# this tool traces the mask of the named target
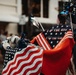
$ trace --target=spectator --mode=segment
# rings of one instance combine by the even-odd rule
[[[2,32],[0,36],[1,41],[3,41],[7,39],[8,33],[7,31],[3,32]]]
[[[60,14],[58,14],[58,23],[59,25],[63,25],[66,24],[66,17],[64,15]]]
[[[8,33],[7,31],[3,32],[4,31],[1,31],[0,40],[0,45],[1,55],[2,53],[4,59],[5,54],[5,50],[2,45],[2,41],[5,41],[7,39]]]

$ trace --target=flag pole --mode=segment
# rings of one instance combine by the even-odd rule
[[[45,30],[40,22],[38,22],[40,25],[43,31],[45,31]]]
[[[72,31],[73,33],[73,28],[72,21],[71,12],[69,13],[70,17],[70,23]]]
[[[42,31],[46,31],[45,30],[40,22],[34,17],[33,18],[31,17],[32,20],[36,22],[37,25],[34,26],[38,27],[40,24],[40,26],[42,30]]]

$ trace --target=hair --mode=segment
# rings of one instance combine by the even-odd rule
[[[3,33],[6,37],[8,34],[8,32],[6,31]]]
[[[60,24],[65,24],[66,20],[66,17],[64,15],[60,14],[58,14],[58,18],[60,22]]]

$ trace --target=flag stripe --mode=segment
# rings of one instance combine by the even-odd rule
[[[68,38],[73,38],[73,34],[72,31],[68,31],[62,39],[61,41],[63,41]]]
[[[35,70],[32,70],[26,73],[28,74],[25,75],[31,75],[29,74],[33,73],[37,72],[42,65],[42,63],[40,63]]]
[[[57,44],[55,48],[56,48],[64,41],[66,40],[64,39],[69,39],[67,38],[72,39],[73,39],[73,35],[72,31],[70,31],[66,32],[66,33],[59,43]]]
[[[42,61],[42,58],[38,58],[38,59],[34,60],[34,62],[31,65],[28,65],[28,66],[24,67],[24,70],[22,70],[21,74],[23,75],[23,74],[25,74],[25,71],[30,68],[33,68],[38,62],[40,63]],[[35,70],[36,68],[32,69]],[[40,62],[39,61],[40,61]],[[41,67],[41,66],[40,67]]]
[[[46,49],[43,42],[42,41],[38,35],[36,39],[37,39],[40,41],[36,41],[41,44],[45,51]]]
[[[41,52],[33,54],[32,56],[28,56],[31,57],[25,61],[20,62],[19,66],[13,71],[12,72],[13,72],[11,75],[16,75],[17,73],[20,73],[21,75],[23,75],[24,71],[26,71],[28,69],[32,67],[30,65],[28,66],[28,65],[30,62],[33,62],[32,60],[34,59],[34,62],[35,62],[34,65],[35,65],[36,62],[34,57],[36,56],[37,57],[36,59],[40,59],[38,58],[40,54],[41,55],[42,54],[42,49]],[[40,60],[37,60],[40,61]],[[42,59],[42,58],[41,59]],[[25,60],[25,59],[24,59]],[[33,64],[32,65],[33,65]],[[26,66],[25,65],[26,65]],[[24,66],[25,66],[25,67]],[[30,66],[30,67],[29,67]],[[16,72],[16,73],[15,72]],[[21,73],[20,72],[21,72]],[[13,74],[14,73],[14,74]]]
[[[40,37],[41,41],[43,44],[45,48],[46,50],[47,48],[44,42],[43,37],[41,37],[40,33],[39,35],[39,39]]]
[[[19,57],[15,57],[16,61],[14,61],[12,60],[12,62],[14,62],[13,64],[10,63],[11,64],[11,66],[9,66],[9,69],[7,70],[7,74],[6,75],[10,74],[11,72],[10,71],[13,70],[14,68],[18,67],[17,65],[21,64],[23,58],[23,61],[25,62],[24,60],[26,60],[24,58],[27,58],[28,57],[31,51],[36,51],[36,50],[39,50],[36,48],[32,50],[32,49],[30,49],[31,51],[27,52],[27,54],[24,55],[24,54],[21,56],[19,55]],[[16,54],[16,56],[18,55]],[[21,62],[18,61],[21,61]],[[23,65],[23,64],[22,65]]]
[[[36,40],[40,46],[41,46],[45,49],[43,50],[50,50],[51,48],[50,44],[48,42],[42,33],[41,32],[38,36],[37,34]]]
[[[22,54],[22,56],[25,55],[26,51],[27,51],[31,48],[32,50],[32,47],[27,47],[25,51],[23,49],[21,52],[17,52],[15,55],[15,56],[13,60],[8,62],[7,65],[8,66],[4,68],[2,73],[4,73],[8,71],[10,66],[13,64],[16,64],[14,62],[17,60],[15,58],[17,58],[21,56]]]
[[[15,54],[14,59],[9,62],[8,62],[7,67],[5,67],[2,72],[3,75],[27,75],[23,73],[27,73],[28,71],[30,71],[30,70],[35,70],[37,68],[37,65],[39,65],[40,63],[42,63],[42,54],[43,54],[43,49],[40,48],[35,46],[29,46],[21,51],[22,51],[18,52]],[[32,68],[32,67],[36,66],[35,68]],[[25,71],[28,70],[27,72]],[[28,66],[30,66],[29,68]],[[41,68],[41,66],[39,68]],[[29,70],[29,69],[31,69]],[[38,62],[39,62],[39,63]],[[30,64],[31,63],[31,64]],[[37,63],[38,63],[38,64]],[[39,74],[39,73],[38,74]]]
[[[51,48],[50,44],[48,42],[42,33],[39,35],[41,36],[44,43],[47,49],[50,50]]]
[[[45,47],[41,45],[44,45],[40,43],[42,42],[39,41],[41,41],[39,37],[38,36],[35,38],[37,42],[39,45],[39,46],[43,47]]]

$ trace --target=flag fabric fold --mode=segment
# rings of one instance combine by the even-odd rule
[[[71,27],[68,25],[56,25],[54,26],[53,26],[49,29],[42,32],[35,37],[29,42],[34,43],[35,43],[35,40],[38,44],[38,45],[44,48],[44,50],[49,50],[55,47],[60,41],[64,36],[67,31],[71,31]]]
[[[66,75],[66,72],[69,67],[70,63],[70,60],[72,55],[72,51],[74,44],[74,40],[72,39],[66,38],[68,39],[66,39],[55,48],[51,50],[44,50],[43,60],[42,73],[45,75]],[[64,39],[63,37],[62,41]]]
[[[40,74],[42,66],[43,56],[43,49],[32,44],[28,45],[26,48],[22,49],[7,49],[6,51],[4,63],[4,67],[2,73],[2,75],[36,75]]]
[[[43,34],[44,33],[40,33],[40,34],[36,36],[33,40],[29,41],[32,43],[36,42],[34,41],[36,40],[39,46],[43,47],[44,50],[50,50],[51,48],[51,47],[47,40]]]
[[[74,44],[73,34],[71,30],[71,27],[67,25],[61,25],[59,26],[58,24],[57,26],[53,26],[51,29],[46,31],[39,34],[32,40],[29,42],[33,43],[37,42],[39,46],[43,47],[44,50],[43,53],[44,51],[43,56],[43,60],[42,69],[42,73],[45,75],[66,75],[66,72],[69,67],[70,63],[70,60],[72,55],[72,51]],[[46,38],[43,40],[47,41],[46,40],[48,41],[46,42],[49,48],[49,50],[46,45],[45,47],[45,44],[42,39],[44,37],[40,37],[40,35],[44,36]],[[38,38],[39,35],[40,38]]]
[[[49,30],[43,32],[38,35],[32,40],[30,42],[34,44],[29,44],[26,48],[22,49],[14,48],[16,49],[8,48],[7,48],[4,61],[4,67],[2,73],[2,75],[40,75],[38,74],[43,73],[45,75],[66,75],[66,72],[70,64],[70,60],[72,55],[72,49],[74,45],[73,34],[70,27],[68,25],[62,26],[64,25],[57,26],[59,25],[55,26],[54,26]],[[39,46],[34,45],[35,43],[36,42]]]

